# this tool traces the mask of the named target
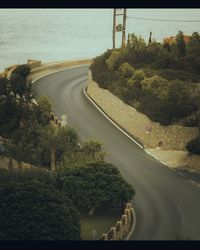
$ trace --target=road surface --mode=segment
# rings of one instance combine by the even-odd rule
[[[92,139],[96,139],[104,143],[104,149],[109,154],[106,160],[117,166],[125,179],[134,186],[136,193],[134,200],[134,204],[137,220],[136,227],[132,239],[143,240],[174,239],[178,238],[185,239],[200,239],[200,188],[189,182],[177,173],[162,164],[147,154],[109,122],[89,101],[82,92],[87,80],[88,65],[83,67],[75,68],[55,73],[40,79],[34,83],[34,90],[40,95],[45,95],[49,97],[53,104],[54,112],[61,118],[61,114],[67,114],[67,123],[78,132],[81,140]]]

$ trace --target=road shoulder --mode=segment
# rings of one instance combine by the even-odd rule
[[[189,181],[199,187],[200,187],[200,170],[191,168],[187,165],[188,159],[188,153],[187,151],[179,150],[163,150],[159,148],[153,149],[155,148],[147,148],[149,149],[145,149],[146,153],[147,153],[153,157],[172,170],[175,171],[181,175]]]

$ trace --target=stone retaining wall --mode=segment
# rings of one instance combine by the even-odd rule
[[[159,124],[161,123],[151,121],[147,116],[139,112],[135,109],[129,105],[125,104],[124,102],[107,90],[100,88],[97,83],[92,80],[91,72],[89,72],[87,88],[87,92],[90,97],[103,109],[106,114],[123,128],[131,135],[141,142],[145,147],[150,147],[155,148],[159,146],[163,149],[181,150],[185,149],[187,142],[194,138],[198,135],[198,128],[194,127],[186,127],[173,125],[167,126],[163,126]]]

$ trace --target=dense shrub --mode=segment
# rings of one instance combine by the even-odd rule
[[[134,34],[130,34],[126,48],[112,51],[108,51],[101,56],[96,58],[91,67],[93,78],[101,87],[108,89],[120,98],[126,103],[134,106],[139,111],[145,114],[154,121],[160,122],[163,126],[178,122],[186,117],[189,117],[197,111],[197,97],[192,94],[194,87],[199,81],[200,60],[198,55],[200,55],[200,38],[198,33],[193,33],[192,37],[187,46],[184,41],[182,32],[178,32],[176,38],[176,42],[172,44],[160,44],[155,41],[147,45],[143,39]],[[195,119],[191,119],[185,120],[185,124],[196,124]]]
[[[9,171],[6,169],[4,169],[0,168],[0,183],[6,183],[10,181],[21,182],[33,180],[37,181],[42,183],[51,185],[56,186],[56,180],[54,175],[50,172],[44,169],[37,168],[35,167],[36,168],[25,169],[21,169],[20,171],[17,169],[13,169]]]
[[[37,181],[11,182],[0,184],[0,198],[1,202],[0,211],[0,240],[80,240],[80,220],[78,212],[74,207],[70,199],[55,189],[52,185],[48,185]]]
[[[94,208],[99,206],[103,203],[107,202],[107,204],[117,201],[121,200],[126,201],[131,198],[134,194],[134,190],[131,185],[126,182],[122,177],[118,169],[114,165],[103,162],[95,162],[93,163],[83,164],[81,165],[79,164],[71,167],[69,166],[59,173],[58,174],[58,181],[60,189],[64,191],[73,201],[77,207]]]
[[[192,140],[188,143],[186,147],[189,152],[196,155],[200,155],[200,136],[198,136],[198,137]]]

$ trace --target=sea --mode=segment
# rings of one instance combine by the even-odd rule
[[[0,9],[0,72],[10,65],[27,63],[27,59],[41,60],[43,62],[49,62],[67,60],[71,60],[87,58],[93,58],[101,54],[108,49],[112,48],[113,11],[113,9],[50,9]],[[126,37],[128,33],[134,33],[138,36],[140,35],[147,43],[151,31],[152,33],[152,38],[161,43],[163,38],[176,35],[178,31],[183,31],[185,35],[190,35],[195,31],[200,32],[200,9],[127,9],[127,16]],[[119,47],[121,43],[121,33],[118,31],[116,39],[116,47]],[[117,16],[117,24],[122,23],[122,16]],[[117,11],[120,15],[120,10]]]

